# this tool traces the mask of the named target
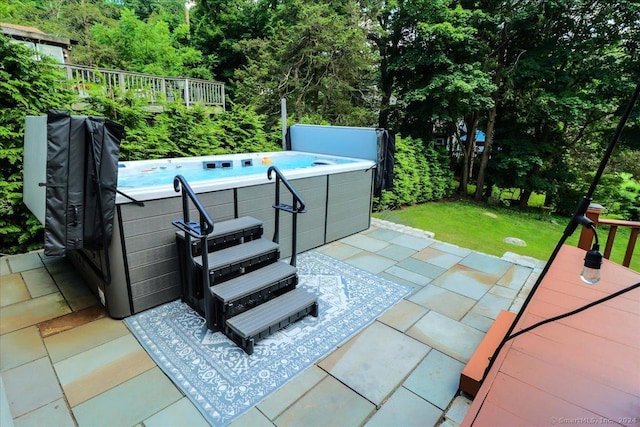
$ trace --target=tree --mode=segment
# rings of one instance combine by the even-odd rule
[[[238,43],[237,47],[247,57],[247,64],[236,71],[235,76],[238,94],[243,99],[251,99],[261,113],[273,114],[278,111],[280,98],[287,98],[290,111],[297,117],[316,114],[334,124],[342,125],[371,126],[375,121],[372,109],[375,99],[375,68],[376,58],[366,42],[366,32],[360,24],[359,12],[350,2],[320,3],[303,0],[290,0],[278,8],[270,24],[268,38],[247,40]]]
[[[101,52],[102,56],[96,59],[96,65],[106,67],[146,73],[172,76],[189,75],[189,70],[198,65],[202,58],[201,52],[191,47],[176,47],[174,36],[166,22],[154,16],[150,18],[148,22],[144,22],[137,18],[134,12],[128,9],[124,9],[116,27],[112,27],[101,24],[97,24],[91,29],[97,43],[109,49]]]
[[[6,14],[0,13],[5,22],[36,27],[48,34],[55,36],[69,38],[80,42],[71,49],[71,62],[77,64],[94,65],[93,58],[102,47],[96,44],[91,33],[91,28],[98,23],[108,26],[114,25],[121,12],[114,2],[107,0],[59,0],[53,1],[31,0],[8,0],[6,6]]]
[[[119,4],[124,8],[132,10],[139,19],[146,22],[154,16],[159,17],[168,24],[171,31],[175,30],[180,26],[186,23],[186,2],[183,0],[120,0]]]
[[[24,125],[26,116],[43,114],[50,108],[66,108],[70,103],[71,97],[69,93],[57,88],[62,75],[59,69],[50,65],[46,62],[39,62],[31,59],[32,52],[25,47],[10,42],[6,37],[0,35],[0,253],[12,253],[40,247],[43,241],[42,228],[36,219],[31,215],[22,202],[22,170]]]
[[[570,148],[578,146],[589,147],[601,128],[610,126],[611,113],[619,108],[621,96],[635,78],[627,58],[638,55],[630,47],[637,48],[638,4],[626,1],[612,3],[595,0],[573,0],[561,2],[540,2],[518,1],[506,4],[490,1],[480,2],[479,6],[487,13],[499,18],[497,28],[485,28],[483,37],[492,43],[497,88],[493,95],[496,102],[495,119],[495,136],[499,141],[501,151],[486,150],[478,177],[476,199],[481,198],[484,182],[484,173],[490,161],[497,163],[491,180],[502,186],[516,186],[521,189],[520,206],[526,208],[531,192],[553,192],[562,184],[556,171],[566,169],[562,165],[563,156]],[[494,137],[488,131],[487,139]]]
[[[232,81],[235,70],[246,65],[246,55],[236,47],[239,41],[264,38],[268,23],[276,6],[277,1],[269,0],[202,0],[197,2],[191,13],[191,33],[193,46],[201,51],[206,65],[217,79],[227,84],[227,92],[231,97],[235,93]]]

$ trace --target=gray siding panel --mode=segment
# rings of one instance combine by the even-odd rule
[[[173,271],[173,272],[155,277],[152,279],[145,280],[137,283],[131,287],[131,295],[134,300],[156,293],[165,289],[174,287],[175,283],[179,282],[179,271]],[[178,296],[180,292],[180,288],[177,288]]]
[[[128,264],[132,298],[135,312],[142,310],[179,297],[181,293],[181,288],[175,239],[176,228],[172,224],[173,220],[182,219],[182,203],[180,195],[169,199],[146,201],[144,207],[128,204],[122,206],[123,227],[126,243],[126,259]],[[197,195],[215,222],[234,218],[234,190],[224,190]],[[194,209],[190,209],[190,220],[199,220],[198,212]]]
[[[138,283],[156,277],[174,272],[178,268],[177,259],[171,259],[169,260],[161,261],[157,263],[150,264],[130,270],[130,276],[132,283]]]
[[[181,289],[174,287],[166,288],[152,293],[148,293],[144,296],[139,298],[134,298],[133,301],[134,312],[137,313],[175,299],[179,298],[181,294]]]
[[[170,222],[182,218],[181,196],[166,199],[145,201],[145,206],[141,207],[131,204],[121,204],[117,210],[122,214],[114,224],[114,236],[109,250],[112,268],[112,284],[103,286],[110,316],[121,318],[180,297],[181,289],[175,240],[175,228]],[[292,185],[305,201],[307,212],[298,215],[297,253],[302,252],[368,228],[370,219],[372,171],[356,171],[344,173],[291,180]],[[200,200],[216,222],[234,218],[236,204],[239,217],[251,216],[263,222],[264,237],[272,240],[275,227],[275,212],[272,206],[275,200],[275,183],[237,188],[235,201],[233,189],[197,194]],[[280,233],[279,240],[282,258],[291,257],[292,214],[280,211]],[[281,185],[281,203],[292,204],[292,198],[285,186]],[[85,261],[100,267],[105,264],[102,257],[89,254],[92,259]],[[190,212],[190,220],[198,220],[197,212],[193,208]],[[127,274],[129,279],[130,289],[127,284]]]
[[[324,225],[327,176],[314,177],[291,180],[290,184],[298,192],[305,203],[307,212],[298,214],[298,230],[297,253],[324,245]],[[272,206],[275,201],[275,189],[274,184],[266,184],[258,186],[238,188],[238,216],[250,215],[264,222],[264,236],[271,239],[275,229],[275,212]],[[281,258],[291,257],[292,223],[292,214],[280,211],[279,239]],[[293,197],[282,183],[280,193],[280,203],[293,204]]]
[[[330,242],[369,228],[371,203],[371,187],[372,171],[358,171],[329,175],[329,186],[327,220],[326,241]]]

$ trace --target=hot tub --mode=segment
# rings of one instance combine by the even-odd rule
[[[374,161],[297,151],[275,152],[141,161],[119,162],[117,189],[128,196],[117,195],[112,239],[109,249],[111,284],[104,283],[101,276],[105,266],[104,253],[84,250],[69,251],[67,255],[95,287],[110,315],[116,318],[122,318],[180,297],[181,289],[175,240],[175,229],[170,222],[182,217],[181,197],[173,188],[173,179],[177,173],[185,177],[215,222],[249,215],[264,222],[264,235],[271,238],[274,231],[274,211],[275,183],[268,180],[266,172],[269,166],[277,166],[305,201],[307,212],[298,216],[297,251],[301,252],[367,229],[370,223]],[[285,258],[291,255],[291,215],[280,215],[280,235],[281,257]],[[282,203],[291,203],[290,196],[283,184],[281,191]],[[144,206],[134,203],[131,199],[142,202]],[[197,218],[195,209],[190,217]]]

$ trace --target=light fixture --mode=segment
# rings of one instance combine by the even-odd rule
[[[599,250],[599,245],[595,242],[591,250],[587,251],[584,261],[585,261],[583,269],[580,277],[582,281],[590,285],[596,285],[600,280],[600,270],[603,258],[603,257]]]
[[[594,235],[595,241],[590,251],[587,251],[584,260],[584,265],[580,277],[582,281],[590,285],[596,285],[600,280],[600,270],[603,260],[603,256],[600,251],[599,242],[594,222],[586,216],[583,215],[576,218],[576,221],[583,226],[592,230]]]
[[[557,256],[561,248],[576,229],[579,223],[593,229],[596,241],[591,250],[587,252],[582,278],[587,283],[597,283],[602,257],[599,252],[599,246],[593,222],[585,216],[588,207],[592,200],[592,197],[619,138],[637,100],[640,96],[640,80],[638,82],[632,96],[622,116],[605,152],[587,193],[586,193],[568,224],[565,230],[522,305],[511,325],[490,359],[481,381],[483,383],[506,342],[518,335],[542,324],[557,320],[613,298],[623,293],[640,287],[640,283],[593,302],[581,308],[565,314],[548,319],[514,333],[514,329],[519,322],[532,298],[535,294]],[[596,269],[596,275],[590,274]]]

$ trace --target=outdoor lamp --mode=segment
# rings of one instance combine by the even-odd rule
[[[603,256],[599,250],[599,245],[595,242],[591,250],[587,251],[584,261],[584,266],[580,277],[582,281],[590,285],[596,285],[600,280],[600,270],[602,262]]]
[[[594,234],[595,242],[592,247],[591,250],[587,251],[584,261],[584,266],[580,276],[582,281],[590,285],[596,285],[600,280],[600,270],[603,260],[603,256],[600,251],[598,236],[593,221],[583,215],[576,219],[578,223],[592,230]]]

